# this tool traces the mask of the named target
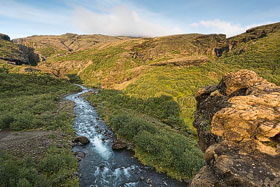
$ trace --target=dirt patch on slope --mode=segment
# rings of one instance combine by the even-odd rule
[[[64,142],[61,141],[63,136],[64,136],[62,133],[50,131],[43,131],[39,130],[29,131],[23,131],[15,132],[9,131],[5,130],[7,131],[1,131],[0,134],[0,150],[4,151],[17,156],[20,157],[25,157],[29,155],[30,156],[34,159],[36,160],[40,159],[47,150],[50,145],[54,144],[58,147],[62,147]]]

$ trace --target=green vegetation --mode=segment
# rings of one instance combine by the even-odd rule
[[[240,43],[234,50],[230,52],[225,54],[219,61],[227,64],[231,64],[232,66],[236,66],[245,69],[249,69],[254,71],[269,81],[280,85],[280,52],[279,54],[280,48],[280,32],[274,32],[276,33],[271,33],[267,36],[256,40],[252,40],[246,43]]]
[[[88,100],[98,108],[98,111],[105,120],[119,137],[133,143],[136,147],[135,149],[136,155],[140,161],[147,165],[155,167],[160,172],[166,172],[171,176],[179,180],[184,179],[191,179],[194,174],[198,171],[203,164],[203,154],[198,147],[194,138],[186,128],[179,116],[179,105],[168,96],[163,96],[156,98],[151,98],[147,100],[138,99],[127,96],[121,92],[112,90],[103,90],[97,95],[89,95]]]
[[[47,57],[51,57],[53,55],[58,55],[56,54],[62,55],[66,54],[66,51],[64,50],[59,50],[57,49],[53,46],[48,46],[50,47],[45,47],[38,49],[39,53],[43,56],[47,58]]]
[[[29,155],[21,156],[24,154],[5,151],[0,151],[0,186],[78,186],[78,178],[72,174],[77,171],[77,161],[71,150],[71,146],[66,143],[70,140],[74,133],[72,126],[74,117],[73,115],[72,106],[60,106],[58,103],[63,95],[71,92],[75,92],[81,89],[62,80],[52,78],[48,75],[40,74],[18,74],[8,73],[9,69],[0,68],[0,129],[21,130],[39,129],[42,130],[52,130],[56,132],[62,132],[66,135],[55,141],[62,141],[63,145],[58,148],[55,144],[47,148],[48,151],[42,155],[35,155],[42,158],[36,161]],[[37,146],[33,149],[39,149]],[[56,135],[52,138],[56,139]]]
[[[213,62],[208,62],[200,66],[179,67],[173,66],[167,66],[157,67],[147,73],[139,79],[133,84],[130,85],[123,91],[126,95],[137,98],[141,98],[145,100],[150,98],[157,97],[164,95],[170,96],[176,102],[179,107],[180,113],[179,115],[180,119],[184,120],[186,125],[189,129],[193,129],[192,125],[193,117],[193,112],[195,111],[196,103],[194,96],[198,89],[207,85],[216,84],[221,77],[224,72],[230,71],[230,65],[226,65]]]
[[[19,47],[15,44],[12,43],[12,42],[0,39],[0,57],[3,58],[8,58],[6,59],[14,58],[18,58],[21,53],[20,52]]]
[[[9,41],[4,40],[0,39],[0,53],[1,57],[5,58],[6,57],[10,57],[8,56],[12,53],[17,53],[18,51],[18,49],[16,45]]]
[[[0,186],[34,187],[65,186],[79,186],[78,180],[73,174],[78,166],[76,159],[70,149],[58,150],[53,144],[48,150],[44,158],[37,163],[34,162],[31,155],[26,157],[22,159],[6,153],[0,152]]]
[[[180,180],[186,178],[191,179],[194,174],[196,174],[203,164],[203,160],[202,158],[203,154],[197,146],[194,140],[175,131],[169,128],[156,123],[149,122],[143,119],[138,116],[131,116],[127,114],[120,114],[113,116],[110,120],[110,124],[114,130],[118,133],[119,136],[124,138],[136,145],[135,152],[136,150],[136,156],[145,164],[156,167],[157,171],[166,172],[171,176]]]
[[[69,79],[69,80],[71,83],[82,84],[83,82],[77,74],[66,74],[66,75]]]
[[[142,100],[144,99],[130,97],[124,94],[120,91],[112,90],[102,90],[100,94],[98,94],[98,102],[102,102],[108,103],[108,108],[114,108],[117,112],[121,108],[125,108],[140,113],[145,114],[158,119],[163,123],[173,128],[180,129],[187,132],[184,122],[180,119],[180,109],[178,105],[172,98],[173,97],[163,95],[159,97],[155,98],[150,98],[147,100]],[[95,97],[90,99],[96,99]]]
[[[129,56],[122,56],[122,54],[127,51],[121,46],[115,47],[108,47],[102,50],[94,48],[82,51],[79,51],[66,56],[57,57],[49,60],[52,63],[63,63],[69,61],[73,61],[74,64],[77,60],[83,64],[86,64],[91,61],[90,65],[86,66],[83,70],[79,75],[79,76],[85,85],[93,87],[98,87],[102,79],[103,86],[110,86],[114,83],[122,82],[126,77],[123,76],[123,72],[132,68],[139,66],[139,61],[133,59]],[[76,73],[80,70],[78,68],[70,70],[71,73]],[[129,75],[129,72],[125,74]],[[106,80],[103,79],[106,78]]]
[[[60,99],[60,96],[67,93],[72,92],[78,91],[79,88],[68,83],[57,79],[52,78],[46,75],[36,75],[32,74],[28,75],[16,74],[11,74],[7,73],[2,69],[0,69],[0,115],[0,129],[11,128],[9,129],[15,130],[32,129],[42,127],[51,128],[50,124],[52,123],[57,111],[57,103]]]
[[[7,61],[17,64],[26,64],[33,65],[33,66],[37,65],[37,60],[36,55],[33,54],[33,50],[30,48],[20,45],[14,44],[14,43],[10,41],[4,40],[0,38],[0,60],[1,65],[4,61],[5,64],[9,63]]]

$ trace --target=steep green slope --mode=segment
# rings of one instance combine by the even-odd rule
[[[241,43],[234,49],[224,55],[218,62],[223,62],[227,64],[230,64],[234,66],[239,66],[240,68],[244,68],[253,70],[261,76],[265,78],[269,81],[280,85],[280,29],[276,32],[267,34],[267,36],[247,42]]]

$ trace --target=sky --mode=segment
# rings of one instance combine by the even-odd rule
[[[57,35],[66,33],[89,34],[99,34],[119,36],[151,37],[178,34],[198,33],[209,34],[215,33],[225,34],[229,37],[245,32],[247,29],[261,25],[278,22],[280,21],[280,0],[0,0],[0,33],[8,34],[12,38],[17,38],[35,35]]]

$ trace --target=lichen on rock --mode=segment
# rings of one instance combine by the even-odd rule
[[[241,70],[234,73],[228,73],[224,75],[222,80],[218,86],[212,86],[200,89],[196,95],[197,105],[197,109],[195,113],[195,118],[194,125],[197,129],[199,138],[199,144],[201,148],[205,153],[205,165],[193,180],[191,186],[280,186],[280,91],[280,87],[258,76],[255,72],[248,70]]]

